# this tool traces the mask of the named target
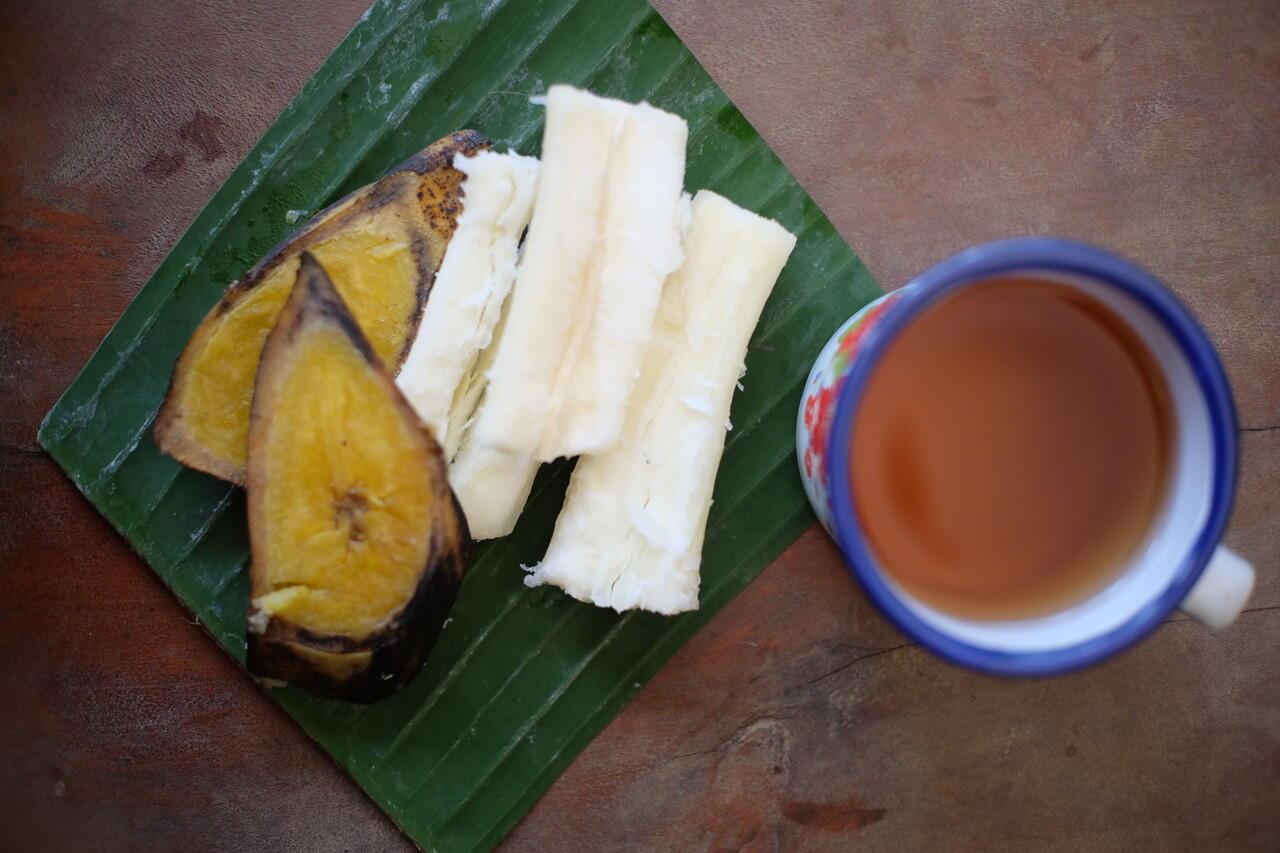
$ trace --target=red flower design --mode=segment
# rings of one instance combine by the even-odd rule
[[[860,340],[871,327],[877,322],[880,317],[896,300],[896,294],[890,296],[870,309],[853,328],[849,331],[841,342],[839,348],[840,353],[844,355],[846,360],[851,358]]]
[[[831,422],[834,416],[835,401],[846,377],[840,375],[834,385],[825,387],[805,400],[804,423],[810,434],[810,448],[806,450],[804,462],[807,476],[813,477],[813,464],[815,460],[820,463],[827,453]],[[898,295],[894,294],[872,307],[844,336],[839,343],[832,365],[836,373],[843,374],[848,364],[852,359],[863,336],[879,319],[882,314],[896,301]],[[818,464],[818,473],[824,487],[828,479],[826,465]]]
[[[866,326],[866,319],[864,318],[847,333],[841,341],[837,351],[844,359],[846,363],[852,358],[857,344],[861,337]]]
[[[833,405],[836,394],[838,382],[836,386],[830,386],[823,388],[817,396],[817,419],[812,431],[811,445],[817,455],[822,456],[826,453],[828,433],[830,426]]]
[[[818,399],[818,395],[811,395],[806,400],[804,414],[804,423],[806,428],[812,431],[816,420]]]

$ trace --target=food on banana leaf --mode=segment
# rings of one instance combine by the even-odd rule
[[[458,592],[471,540],[503,536],[513,530],[541,461],[580,455],[547,553],[524,582],[552,585],[597,606],[675,613],[697,608],[702,543],[735,386],[751,332],[796,240],[787,230],[704,189],[691,201],[682,191],[688,125],[679,116],[558,85],[548,91],[542,159],[493,152],[478,133],[462,130],[430,146],[390,174],[322,211],[235,284],[201,323],[180,358],[154,430],[159,447],[186,464],[247,486],[251,551],[248,665],[261,678],[292,683],[321,696],[371,703],[401,687],[420,669]]]

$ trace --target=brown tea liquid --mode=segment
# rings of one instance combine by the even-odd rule
[[[1133,331],[1098,299],[1066,285],[1043,280],[998,279],[965,288],[921,312],[888,347],[866,387],[851,434],[850,477],[861,523],[884,570],[920,601],[957,616],[990,619],[1026,618],[1061,610],[1105,588],[1145,538],[1162,501],[1174,427],[1168,389],[1152,355]]]

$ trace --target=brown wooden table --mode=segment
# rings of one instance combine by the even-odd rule
[[[1097,242],[1133,257],[1163,276],[1199,315],[1221,350],[1236,390],[1242,427],[1241,489],[1227,542],[1258,565],[1261,583],[1237,625],[1216,635],[1176,615],[1139,648],[1084,673],[1043,681],[997,681],[942,664],[896,633],[870,607],[823,536],[812,529],[692,641],[570,768],[507,840],[510,850],[1280,850],[1280,273],[1280,6],[1271,1],[913,3],[659,0],[659,8],[889,288],[956,249],[1002,235],[1050,232]],[[0,756],[0,850],[395,850],[409,847],[392,825],[222,654],[35,445],[36,424],[202,205],[362,12],[364,0],[42,2],[0,5]]]

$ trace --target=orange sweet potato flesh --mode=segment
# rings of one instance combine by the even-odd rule
[[[452,166],[455,154],[467,155],[488,147],[488,141],[473,131],[459,131],[434,143],[373,184],[357,190],[320,213],[283,241],[229,290],[199,325],[177,362],[168,393],[157,417],[154,433],[158,447],[186,465],[239,484],[245,484],[249,417],[255,378],[263,346],[290,293],[303,252],[309,252],[322,264],[379,358],[394,371],[407,353],[435,276],[457,223],[463,174]]]
[[[247,626],[248,666],[257,676],[295,684],[320,696],[360,702],[376,702],[415,676],[442,626],[460,586],[470,541],[464,518],[449,487],[443,451],[401,393],[315,256],[302,254],[290,296],[264,346],[252,404],[247,455],[251,601]]]

